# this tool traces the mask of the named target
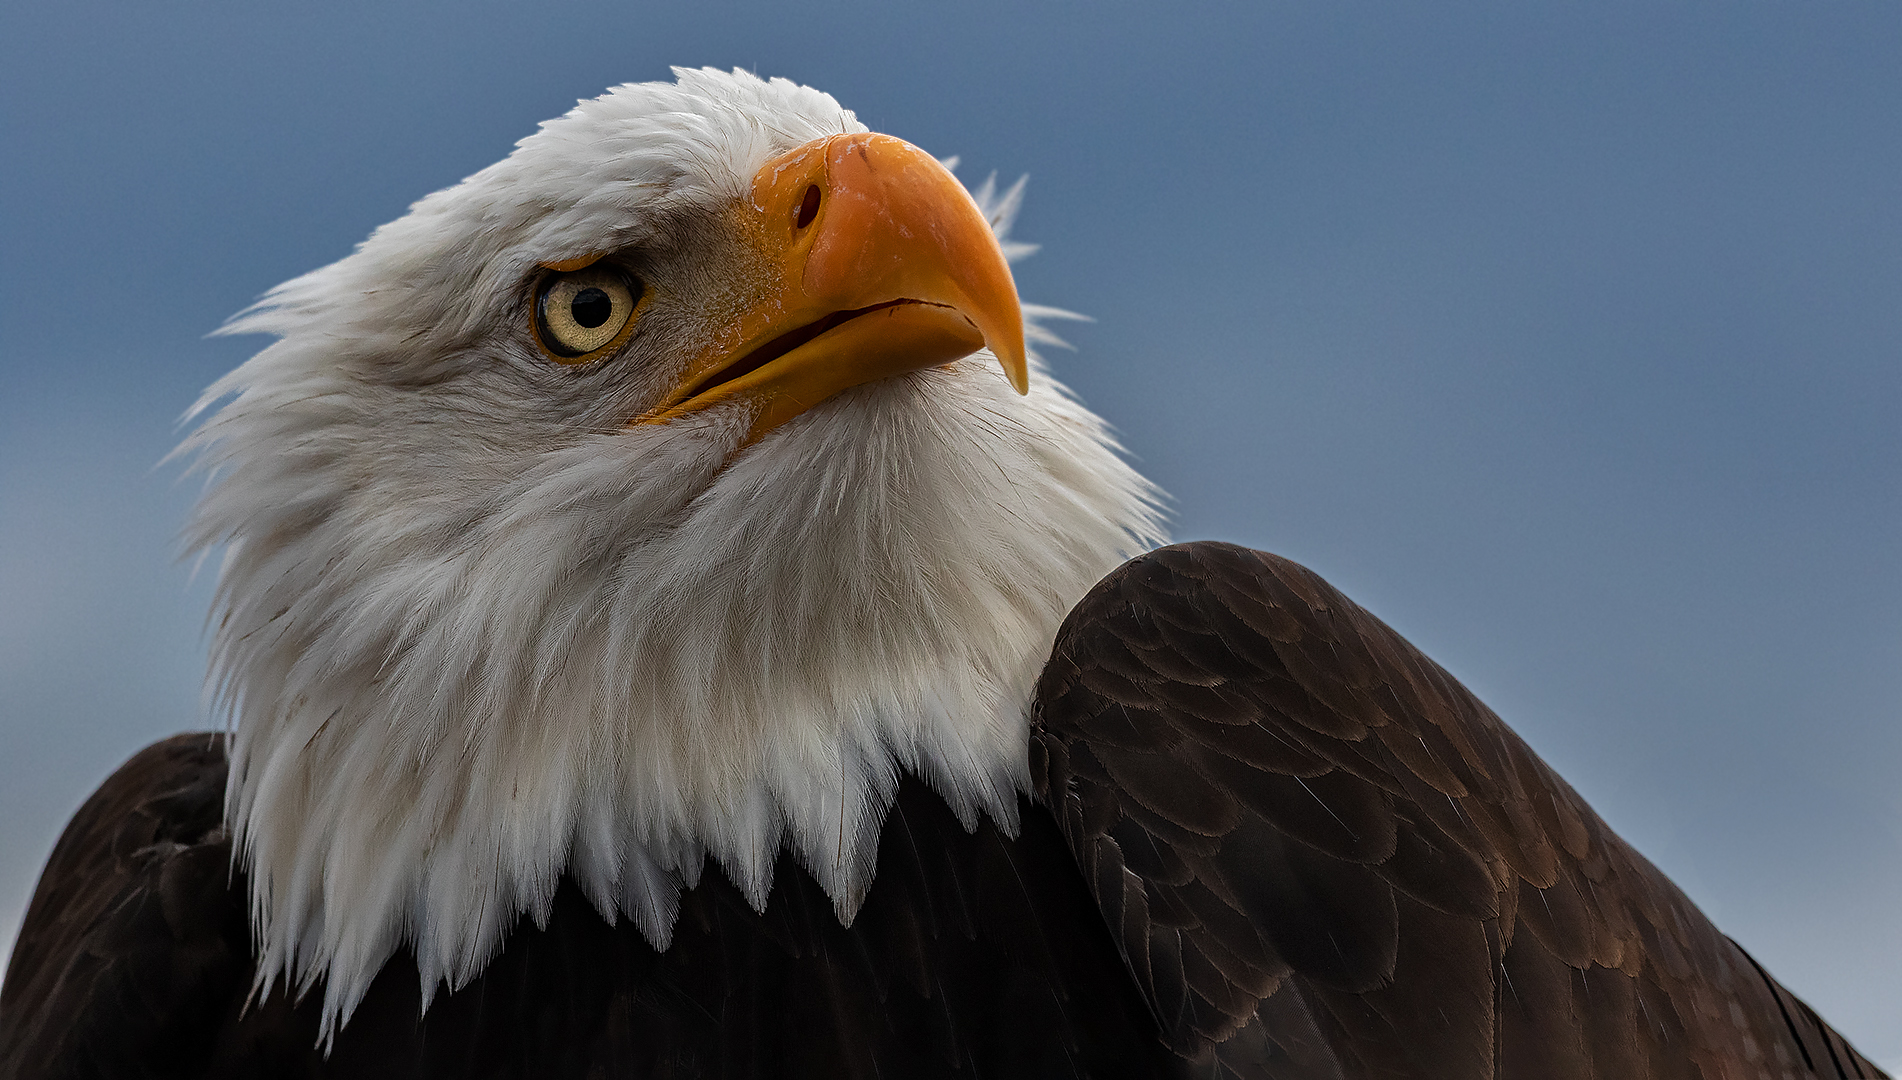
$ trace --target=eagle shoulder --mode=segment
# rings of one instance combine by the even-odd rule
[[[1126,564],[1095,587],[1067,618],[1037,689],[1032,782],[1056,817],[1167,1043],[1186,1058],[1216,1059],[1242,1075],[1597,1078],[1735,1075],[1747,1061],[1788,1076],[1877,1077],[1879,1072],[1715,928],[1681,891],[1617,835],[1505,724],[1447,672],[1306,568],[1276,556],[1217,542],[1160,548]]]
[[[230,891],[230,844],[221,820],[227,766],[222,734],[192,733],[167,738],[138,752],[107,779],[76,813],[54,848],[32,897],[0,991],[0,1077],[163,1076],[194,1074],[209,1056],[219,1019],[242,995],[251,968],[242,891]]]

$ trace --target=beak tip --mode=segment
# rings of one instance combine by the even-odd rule
[[[1013,387],[1021,397],[1029,394],[1028,348],[1020,306],[1012,281],[1008,306],[1008,316],[987,329],[994,329],[995,333],[985,333],[987,341],[997,342],[993,348]],[[998,264],[1003,265],[1001,250],[998,254]],[[1008,270],[1004,268],[1005,280],[1009,281]]]
[[[1015,348],[999,348],[993,347],[992,351],[999,363],[1013,389],[1022,397],[1029,393],[1029,383],[1026,353],[1025,349],[1020,345]]]

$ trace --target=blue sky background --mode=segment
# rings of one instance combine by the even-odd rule
[[[144,742],[208,723],[199,695],[207,585],[173,557],[193,489],[160,460],[197,391],[261,344],[201,337],[270,285],[334,259],[413,200],[500,157],[538,122],[615,83],[666,77],[668,64],[742,66],[823,87],[879,129],[963,160],[964,176],[1032,176],[1018,236],[1047,246],[1018,269],[1025,297],[1095,315],[1057,366],[1176,500],[1176,536],[1232,539],[1301,559],[1386,619],[1465,680],[1760,960],[1894,1071],[1902,1062],[1902,567],[1902,7],[1891,3],[1239,4],[1169,10],[1160,5],[508,4],[9,4],[0,15],[0,811],[0,944],[9,940],[57,829],[96,783]]]

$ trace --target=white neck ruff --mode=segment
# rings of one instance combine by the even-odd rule
[[[388,957],[404,943],[415,947],[425,997],[478,975],[518,915],[544,921],[560,877],[571,874],[606,918],[629,917],[656,948],[667,947],[678,901],[710,854],[756,907],[763,907],[782,845],[802,860],[849,923],[871,882],[880,827],[902,768],[929,781],[969,828],[983,812],[1014,833],[1017,791],[1027,789],[1027,703],[1060,621],[1088,587],[1129,554],[1158,539],[1153,490],[1118,458],[1100,423],[1040,371],[1028,399],[1015,396],[987,355],[867,386],[837,397],[726,464],[739,423],[691,440],[653,438],[653,428],[599,436],[540,457],[529,472],[502,481],[481,507],[400,500],[369,506],[295,453],[247,457],[206,495],[197,535],[227,539],[214,660],[236,720],[228,811],[251,877],[263,984],[282,975],[302,992],[323,977],[326,1033],[346,1019]],[[270,446],[299,444],[297,421],[280,413],[250,417]],[[301,412],[311,437],[325,421],[320,403]]]

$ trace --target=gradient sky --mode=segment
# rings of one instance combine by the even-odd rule
[[[1176,537],[1233,539],[1305,561],[1462,677],[1757,958],[1894,1072],[1902,1068],[1902,427],[1902,6],[1891,3],[1398,4],[1052,5],[524,4],[437,4],[9,4],[0,15],[0,882],[0,946],[10,939],[57,829],[95,784],[144,742],[211,723],[199,697],[207,584],[174,556],[194,486],[160,461],[197,391],[262,343],[201,337],[269,286],[334,259],[413,200],[500,157],[538,122],[615,83],[667,77],[668,65],[741,66],[825,88],[872,126],[961,160],[965,178],[1032,176],[1018,236],[1046,247],[1018,269],[1026,298],[1091,314],[1057,370],[1120,430],[1139,466],[1174,495]]]

